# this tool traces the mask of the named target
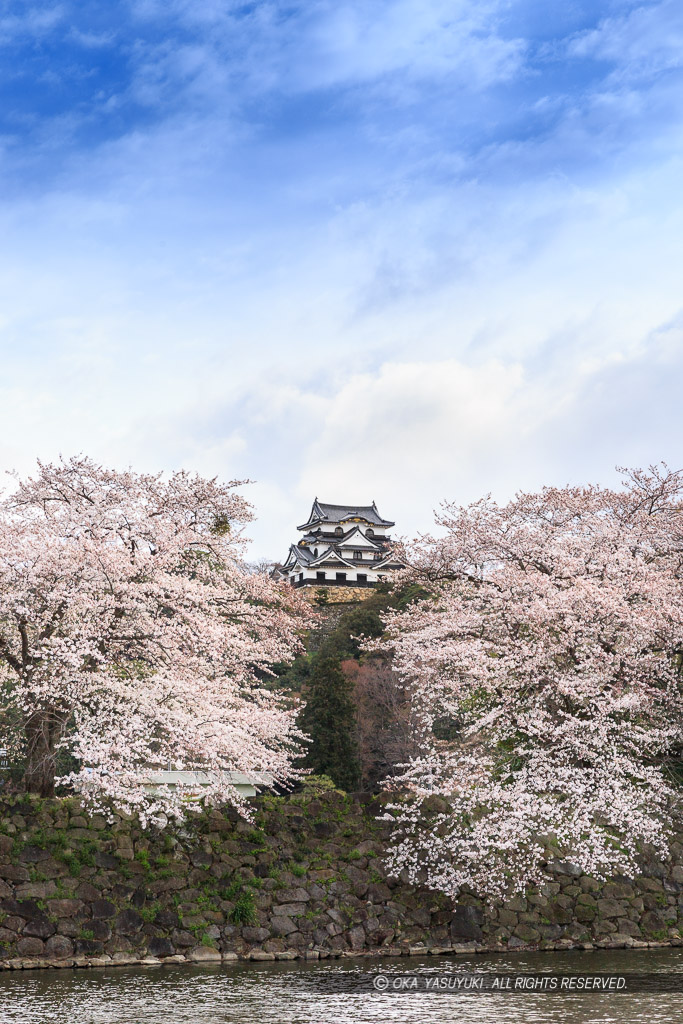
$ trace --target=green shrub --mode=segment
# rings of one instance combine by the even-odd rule
[[[144,921],[151,924],[155,919],[160,908],[160,903],[156,901],[139,909],[138,912]]]
[[[235,900],[243,890],[243,883],[238,880],[234,880],[224,890],[222,894],[222,898],[229,901]]]
[[[150,872],[151,868],[149,858],[149,852],[145,849],[140,849],[135,852],[135,860],[142,864],[146,871]]]
[[[310,775],[304,778],[302,785],[303,793],[323,793],[336,789],[334,781],[328,776],[323,774],[317,775]]]
[[[238,898],[230,915],[231,923],[245,925],[251,925],[255,923],[257,919],[257,915],[254,896],[253,892],[244,891]]]

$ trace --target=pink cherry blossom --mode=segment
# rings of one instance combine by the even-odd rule
[[[183,793],[149,792],[144,785],[151,769],[206,769],[214,780],[205,793],[208,801],[241,801],[223,773],[231,771],[266,772],[283,784],[293,777],[292,761],[301,743],[291,704],[275,689],[262,685],[274,664],[291,660],[301,648],[300,634],[308,612],[291,588],[244,568],[241,530],[253,516],[235,481],[224,484],[180,471],[167,477],[109,470],[81,457],[38,466],[37,476],[19,481],[0,504],[0,671],[7,681],[0,691],[5,720],[17,726],[2,741],[13,753],[27,756],[26,788],[49,795],[53,789],[58,751],[69,752],[77,760],[66,778],[93,808],[110,802],[151,822],[184,814]]]
[[[597,877],[637,871],[638,851],[647,843],[665,855],[671,815],[679,796],[667,773],[667,760],[683,743],[681,668],[683,645],[683,475],[662,467],[626,473],[622,490],[598,488],[548,488],[537,494],[521,494],[503,507],[487,498],[467,507],[445,506],[437,521],[444,535],[423,537],[402,552],[409,565],[404,578],[426,586],[431,596],[385,619],[396,672],[411,686],[421,749],[398,782],[412,792],[411,800],[399,799],[392,808],[396,830],[390,866],[455,897],[465,886],[496,900],[539,879],[550,849]],[[459,732],[457,740],[436,739],[445,720]]]

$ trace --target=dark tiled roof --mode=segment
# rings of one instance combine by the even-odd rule
[[[368,506],[344,505],[320,502],[316,499],[313,504],[310,516],[306,523],[297,528],[301,530],[305,529],[314,522],[325,520],[329,522],[339,522],[345,519],[356,517],[362,518],[375,525],[382,526],[394,526],[394,522],[385,520],[380,516],[374,503]]]

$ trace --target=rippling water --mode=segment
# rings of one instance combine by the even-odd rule
[[[0,1024],[257,1024],[453,1024],[635,1024],[683,1024],[683,994],[514,993],[503,995],[483,995],[347,993],[322,994],[305,983],[324,972],[376,971],[404,973],[420,971],[573,972],[683,972],[683,950],[660,950],[510,955],[370,961],[366,960],[323,961],[319,963],[240,963],[221,966],[187,966],[20,972],[0,973]]]

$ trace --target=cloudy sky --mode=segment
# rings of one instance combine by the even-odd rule
[[[281,557],[312,500],[376,502],[404,535],[427,528],[441,499],[466,501],[488,491],[499,497],[544,483],[613,481],[615,464],[683,463],[683,6],[679,0],[183,0],[3,0],[0,11],[0,467],[27,471],[36,459],[83,451],[108,464],[153,470],[182,467],[257,482],[248,490],[258,512],[253,555]]]

